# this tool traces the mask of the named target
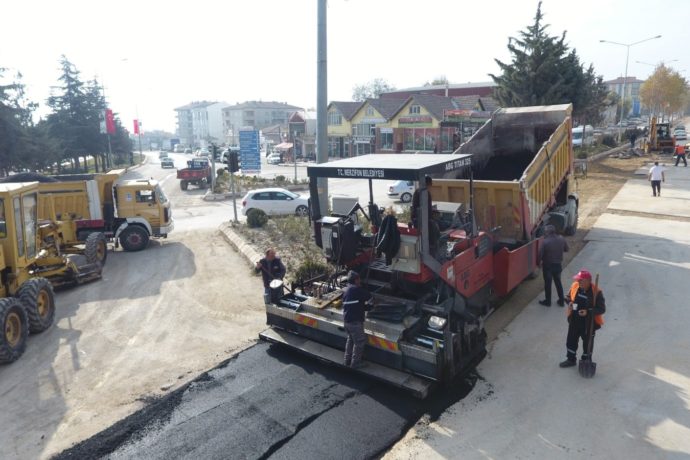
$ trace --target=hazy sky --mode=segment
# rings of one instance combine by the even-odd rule
[[[0,28],[0,66],[22,72],[30,97],[43,105],[59,74],[58,57],[64,53],[78,68],[85,79],[98,75],[105,84],[108,101],[129,129],[137,111],[145,129],[175,130],[174,108],[194,100],[219,100],[232,103],[254,100],[275,100],[305,107],[316,106],[317,0],[167,1],[6,0],[2,5],[3,19]],[[330,0],[328,6],[328,100],[350,100],[353,85],[382,77],[399,88],[417,86],[442,74],[453,83],[489,81],[488,73],[498,71],[494,59],[508,60],[507,40],[533,21],[537,0]],[[690,77],[690,62],[686,48],[690,45],[690,1],[682,0],[582,0],[578,1],[544,0],[543,11],[552,35],[567,30],[567,40],[586,64],[592,63],[605,80],[624,75],[626,47],[600,43],[600,38],[629,44],[661,33],[662,38],[630,47],[629,75],[645,79],[654,69],[636,60],[653,64],[663,60]]]

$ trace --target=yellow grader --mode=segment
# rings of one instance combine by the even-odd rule
[[[80,254],[66,254],[60,251],[62,238],[69,238],[75,226],[57,221],[39,221],[37,216],[38,202],[38,183],[22,183],[0,184],[0,327],[0,363],[9,363],[19,358],[25,350],[28,334],[43,332],[54,323],[55,307],[53,287],[79,284],[101,277],[101,262],[105,246],[103,237],[94,236],[86,243]]]

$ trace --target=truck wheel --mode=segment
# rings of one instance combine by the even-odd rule
[[[142,250],[147,246],[149,239],[148,232],[140,226],[136,225],[132,225],[123,230],[119,237],[120,243],[124,250],[133,252]]]
[[[48,280],[44,278],[33,278],[21,285],[16,295],[23,306],[28,318],[29,330],[33,333],[41,332],[49,328],[54,323],[55,308],[54,295],[52,286]]]
[[[412,195],[410,193],[406,192],[404,192],[401,196],[400,198],[402,203],[409,203],[411,200],[412,199]]]
[[[102,266],[104,266],[107,258],[107,242],[104,234],[100,232],[93,232],[87,237],[85,243],[85,255],[88,263],[94,263],[98,262]]]
[[[0,299],[0,325],[2,328],[0,331],[0,363],[9,363],[18,359],[24,353],[26,346],[26,341],[29,333],[28,326],[28,320],[26,312],[23,308],[19,299],[10,297]]]
[[[568,213],[569,217],[572,216],[569,220],[568,224],[564,230],[565,235],[570,236],[575,235],[577,229],[579,216],[578,207],[576,200],[570,198],[567,203]]]
[[[188,188],[188,184],[186,180],[182,180],[180,183],[181,190],[186,191]]]
[[[204,189],[208,188],[208,181],[205,179],[201,179],[203,180],[199,181],[199,187],[200,189]]]
[[[308,209],[306,206],[302,205],[301,205],[297,207],[295,215],[302,217],[306,217],[308,214]]]

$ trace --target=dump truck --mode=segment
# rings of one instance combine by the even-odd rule
[[[25,349],[28,334],[42,332],[53,324],[55,309],[53,287],[76,284],[100,278],[102,265],[97,261],[87,260],[85,255],[67,254],[60,252],[61,222],[40,221],[38,217],[39,192],[37,183],[0,183],[0,363],[9,363],[19,358]]]
[[[186,191],[189,185],[195,185],[201,189],[207,189],[212,182],[212,170],[209,160],[206,158],[196,158],[191,160],[187,161],[187,168],[177,170],[177,177],[180,181],[180,189]]]
[[[544,226],[550,222],[562,231],[573,232],[576,227],[578,198],[572,189],[573,157],[571,134],[571,105],[499,109],[467,142],[452,154],[371,154],[308,167],[313,236],[333,270],[306,280],[297,280],[288,287],[275,285],[266,308],[268,329],[260,334],[261,339],[289,347],[335,365],[342,365],[346,334],[344,330],[342,303],[345,275],[350,269],[359,272],[363,286],[373,293],[375,306],[367,315],[364,326],[367,337],[365,358],[369,365],[356,371],[399,387],[423,399],[436,386],[450,385],[472,368],[486,355],[486,335],[484,324],[500,300],[537,271],[538,250]],[[403,222],[382,227],[382,211],[374,202],[372,180],[397,180],[418,182],[420,203],[416,227]],[[369,181],[369,205],[356,204],[348,213],[323,215],[319,199],[319,180],[323,178],[360,179]],[[442,225],[446,219],[430,216],[429,199],[441,209],[450,203],[453,217],[448,225]],[[399,246],[382,244],[394,231],[399,235]],[[371,222],[371,233],[364,233],[359,214]],[[426,189],[424,177],[433,177],[433,184]]]
[[[19,175],[17,180],[30,179],[39,181],[39,198],[38,211],[39,219],[60,220],[66,228],[70,222],[75,229],[64,236],[61,249],[66,252],[75,252],[88,242],[95,239],[99,240],[97,253],[104,264],[107,253],[106,242],[96,235],[103,234],[106,240],[113,241],[116,247],[120,246],[127,251],[138,251],[147,247],[150,238],[165,238],[174,228],[171,204],[157,181],[152,179],[139,179],[125,180],[121,178],[126,170],[114,170],[107,173],[93,174],[44,176],[35,174],[29,176]]]

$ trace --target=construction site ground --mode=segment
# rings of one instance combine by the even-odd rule
[[[229,247],[216,227],[232,214],[228,203],[204,204],[194,191],[181,194],[170,174],[145,170],[143,176],[158,174],[173,202],[180,232],[140,253],[114,253],[108,263],[105,280],[58,294],[59,313],[56,327],[31,339],[26,355],[17,363],[0,368],[0,392],[5,403],[0,414],[2,458],[48,458],[66,448],[60,458],[109,458],[221,457],[231,449],[235,458],[290,458],[299,453],[302,458],[340,458],[367,458],[383,455],[415,424],[429,427],[425,433],[415,428],[401,445],[388,454],[394,457],[423,457],[427,452],[417,443],[435,429],[434,421],[456,413],[464,398],[477,402],[491,393],[492,380],[480,370],[458,384],[456,391],[439,394],[426,401],[417,401],[403,393],[337,368],[333,368],[255,340],[264,323],[260,279],[253,275],[246,259]],[[624,160],[608,158],[590,165],[587,178],[577,178],[581,198],[580,225],[576,236],[567,238],[571,247],[567,262],[585,245],[585,236],[626,181],[650,158],[633,158]],[[541,278],[524,282],[486,323],[491,338],[503,337],[516,317],[534,306],[543,286]],[[500,340],[492,342],[488,363],[494,361]],[[342,423],[352,427],[352,436],[342,436]],[[262,248],[257,246],[246,252],[253,258]]]

